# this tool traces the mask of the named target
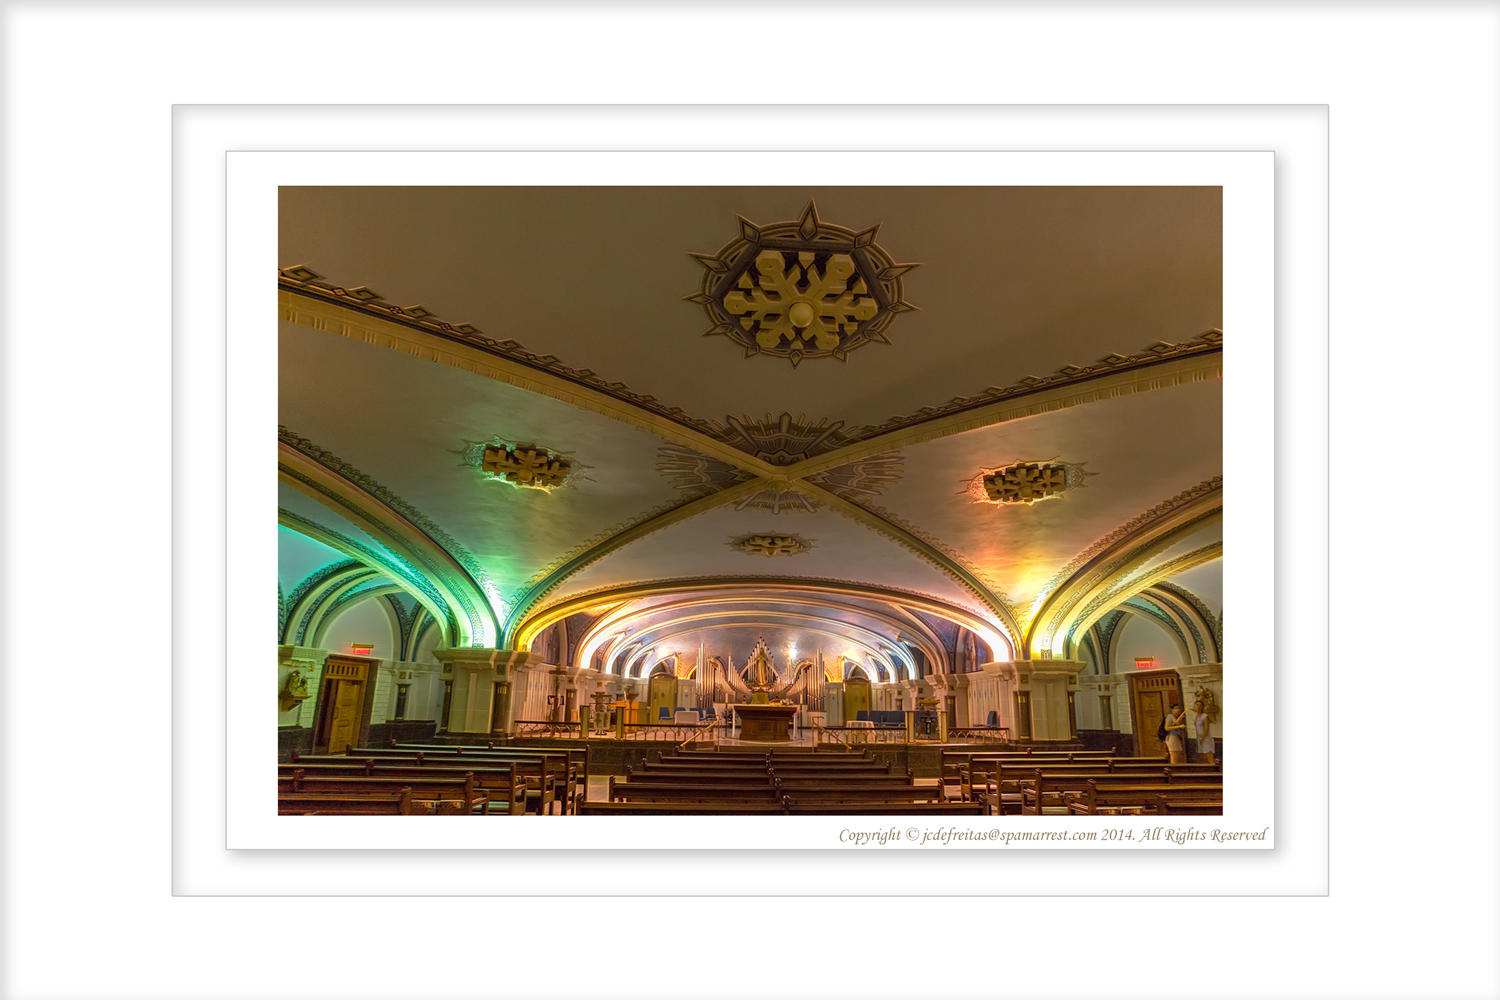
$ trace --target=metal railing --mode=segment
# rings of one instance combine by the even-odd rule
[[[717,720],[711,720],[703,723],[694,729],[689,737],[678,745],[677,749],[681,750],[703,745],[718,746],[721,728]]]
[[[1005,727],[963,727],[948,729],[948,742],[1005,744],[1010,742],[1010,730]]]
[[[533,720],[518,720],[513,723],[515,737],[547,737],[565,739],[582,739],[579,722],[568,722]]]
[[[910,742],[906,726],[870,727],[854,727],[846,726],[815,726],[815,742],[854,748],[871,745],[906,745]]]

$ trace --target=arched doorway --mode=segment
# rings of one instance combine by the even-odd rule
[[[860,717],[858,713],[862,711],[866,713],[866,719],[871,706],[871,684],[863,668],[855,666],[846,677],[844,684],[844,720],[846,725]]]
[[[647,721],[653,724],[662,721],[661,709],[666,708],[666,721],[671,721],[676,705],[677,683],[671,660],[664,660],[653,669],[648,680]]]

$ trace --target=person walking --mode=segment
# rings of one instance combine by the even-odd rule
[[[1164,723],[1170,765],[1186,763],[1186,717],[1181,704],[1173,704]]]

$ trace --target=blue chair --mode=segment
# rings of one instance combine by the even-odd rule
[[[986,728],[998,728],[998,714],[996,710],[991,710],[988,714],[985,725]]]
[[[870,715],[867,710],[858,710],[855,717],[855,721],[870,721]]]
[[[665,722],[671,720],[671,711],[668,706],[663,705],[658,708],[658,719]]]

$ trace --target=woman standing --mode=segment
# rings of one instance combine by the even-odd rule
[[[1170,764],[1186,763],[1186,717],[1181,704],[1173,704],[1163,726],[1166,731],[1166,744],[1168,751]]]
[[[1197,752],[1204,762],[1211,764],[1215,763],[1216,744],[1210,732],[1211,719],[1201,700],[1194,703],[1194,723],[1197,740]]]

